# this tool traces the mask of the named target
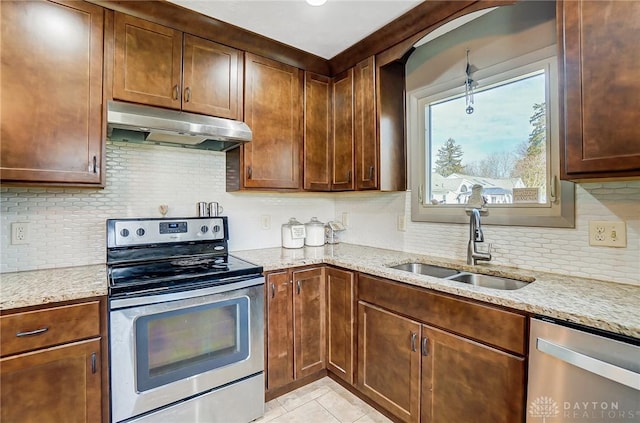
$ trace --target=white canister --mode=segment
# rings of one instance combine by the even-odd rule
[[[322,246],[325,242],[324,223],[319,221],[316,217],[312,217],[310,221],[305,224],[306,236],[305,241],[305,245],[310,246]]]
[[[289,222],[282,225],[282,246],[285,248],[301,248],[304,246],[305,234],[306,236],[305,226],[292,217]]]

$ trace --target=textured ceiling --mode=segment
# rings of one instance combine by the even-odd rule
[[[361,0],[357,1],[341,0],[329,0],[322,6],[310,6],[304,0],[274,1],[269,0],[253,1],[238,0],[234,1],[214,0],[168,0],[189,9],[262,35],[327,59],[331,58],[400,16],[421,2],[414,0],[389,0],[381,1]]]

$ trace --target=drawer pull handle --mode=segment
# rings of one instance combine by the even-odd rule
[[[271,285],[271,297],[272,299],[275,298],[275,285],[273,282]]]
[[[417,334],[416,332],[412,332],[411,335],[411,348],[412,352],[416,352],[417,351],[416,346]]]
[[[37,335],[45,332],[49,330],[49,328],[48,327],[44,327],[36,330],[24,332],[20,332],[16,333],[16,337],[24,337]]]
[[[297,294],[299,295],[301,291],[301,282],[299,279],[297,282]]]
[[[428,341],[429,341],[428,337],[424,336],[422,340],[422,355],[424,356],[428,356]]]

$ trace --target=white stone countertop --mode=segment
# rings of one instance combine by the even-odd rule
[[[468,266],[465,262],[397,251],[347,244],[338,244],[292,250],[280,248],[272,248],[231,252],[236,256],[261,266],[267,271],[324,263],[446,293],[572,322],[640,339],[640,286],[629,285],[548,273],[498,266],[490,263],[477,266]],[[95,265],[0,274],[0,310],[4,310],[107,295],[106,265]],[[507,291],[490,289],[389,268],[388,266],[409,262],[417,262],[439,265],[463,270],[529,280],[535,277],[535,282],[517,290]]]
[[[558,319],[633,337],[640,338],[640,286],[630,285],[499,266],[489,263],[471,267],[464,262],[396,251],[348,244],[338,244],[295,249],[274,248],[231,252],[233,255],[264,267],[264,271],[324,263],[434,290]],[[410,262],[418,262],[456,268],[461,270],[530,280],[534,277],[536,281],[518,290],[496,290],[389,268],[388,266]]]
[[[42,305],[59,302],[107,295],[108,288],[106,272],[106,265],[95,265],[6,273],[0,274],[0,311],[30,306]]]

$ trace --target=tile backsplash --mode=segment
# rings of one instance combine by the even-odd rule
[[[492,243],[492,263],[508,266],[640,285],[640,181],[627,182],[593,183],[576,185],[576,227],[572,229],[484,225],[485,242]],[[347,242],[450,258],[465,260],[469,229],[467,224],[449,224],[418,222],[410,222],[410,193],[386,194],[360,193],[346,194],[336,199],[336,213],[349,212],[352,224],[345,238]],[[617,220],[626,221],[627,248],[593,247],[589,245],[588,230],[590,220]],[[398,215],[404,215],[406,222],[406,232],[397,231]]]
[[[225,157],[224,153],[113,142],[107,142],[107,188],[101,189],[0,187],[0,272],[7,272],[102,263],[105,259],[105,220],[109,218],[138,217],[160,217],[159,206],[166,203],[169,207],[168,217],[195,216],[197,201],[219,201],[229,219],[231,251],[281,246],[280,226],[293,216],[304,223],[316,215],[322,222],[348,214],[348,227],[343,237],[346,242],[452,258],[465,259],[468,225],[424,223],[410,221],[410,196],[406,193],[384,193],[374,192],[329,194],[321,193],[225,193]],[[576,229],[485,226],[485,241],[493,243],[493,263],[524,268],[640,285],[640,181],[627,182],[582,184],[576,187]],[[589,220],[624,220],[627,225],[627,248],[590,247],[588,243],[588,224]],[[11,222],[28,222],[30,243],[26,245],[11,245]],[[398,216],[405,216],[406,232],[397,231]],[[263,215],[270,219],[270,229],[262,229],[261,223]]]
[[[0,272],[6,272],[105,263],[105,221],[109,218],[144,217],[161,217],[159,206],[164,203],[169,206],[168,217],[195,216],[197,201],[217,201],[224,207],[224,215],[229,216],[230,249],[237,250],[281,246],[281,225],[293,216],[303,223],[315,215],[323,222],[333,218],[334,202],[331,196],[322,193],[300,194],[274,193],[225,193],[225,153],[114,142],[107,142],[107,184],[106,189],[0,187],[1,210],[0,232]],[[29,222],[29,245],[11,245],[11,222]],[[270,229],[261,229],[261,216],[270,216]]]

